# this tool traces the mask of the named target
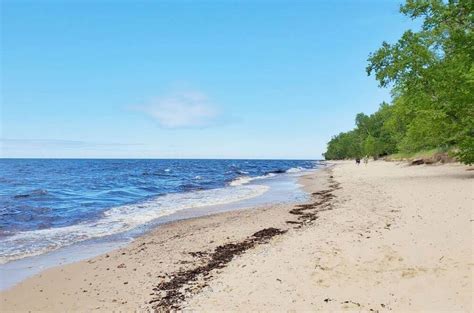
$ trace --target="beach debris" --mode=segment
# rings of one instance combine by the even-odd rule
[[[237,243],[229,243],[216,247],[212,253],[196,253],[196,255],[208,255],[208,260],[206,264],[189,269],[183,269],[171,275],[170,279],[159,283],[153,290],[155,297],[148,302],[156,312],[179,310],[181,302],[185,300],[186,295],[207,286],[205,280],[211,278],[211,271],[223,268],[236,256],[260,244],[267,243],[272,237],[283,234],[287,231],[271,227],[256,232],[251,236]]]
[[[180,310],[181,303],[190,295],[209,288],[207,281],[212,277],[212,273],[216,273],[227,265],[233,258],[258,245],[268,242],[273,237],[283,234],[287,231],[271,227],[256,232],[251,236],[241,241],[234,243],[229,243],[216,247],[213,252],[201,251],[189,252],[190,256],[201,259],[194,264],[203,264],[192,268],[183,268],[172,274],[164,280],[160,281],[153,289],[153,297],[148,303],[155,312],[166,312]],[[318,218],[318,213],[324,211],[333,210],[332,199],[336,198],[332,191],[341,188],[339,183],[330,176],[328,189],[318,191],[312,194],[315,200],[311,203],[297,205],[288,212],[298,217],[296,221],[286,221],[287,224],[294,224],[296,228],[300,228],[304,225],[310,224]],[[326,302],[334,300],[329,298]],[[277,281],[282,281],[277,278]]]
[[[118,265],[117,268],[126,268],[126,265],[123,263],[122,263]]]
[[[355,302],[351,300],[347,300],[340,303],[343,304],[353,304],[359,307],[361,306],[361,304],[357,302]]]
[[[425,160],[423,159],[414,159],[416,160],[411,161],[410,165],[421,165],[425,163]]]
[[[199,251],[195,252],[189,252],[189,254],[193,257],[203,257],[208,255],[208,253],[203,251]]]
[[[310,203],[297,205],[292,209],[288,213],[298,216],[298,221],[285,221],[289,224],[294,224],[299,225],[293,228],[300,228],[304,224],[310,224],[318,218],[318,213],[323,211],[332,210],[333,208],[330,202],[335,196],[331,193],[335,190],[340,188],[338,183],[333,181],[334,182],[330,185],[331,189],[322,190],[312,193],[313,196],[316,197],[316,201]]]
[[[325,189],[327,190],[316,191],[318,192],[313,192],[312,195],[320,195],[320,196],[328,194],[332,192],[334,190],[330,189]]]
[[[291,224],[295,224],[299,225],[303,224],[303,222],[295,221],[294,221],[288,220],[290,221],[286,221],[286,223]]]

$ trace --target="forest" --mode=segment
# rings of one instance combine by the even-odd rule
[[[373,75],[381,88],[391,88],[391,103],[382,103],[376,112],[369,115],[362,113],[357,114],[355,118],[355,128],[347,132],[342,132],[331,138],[324,154],[325,159],[345,159],[369,156],[376,158],[397,154],[409,155],[417,152],[429,150],[447,153],[464,164],[474,164],[474,69],[473,65],[474,51],[474,1],[470,0],[449,1],[433,0],[409,0],[400,7],[400,12],[410,18],[422,22],[418,31],[407,30],[396,43],[383,42],[380,48],[368,57],[367,75]]]

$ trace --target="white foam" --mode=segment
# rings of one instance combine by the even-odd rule
[[[101,237],[127,231],[161,217],[169,215],[181,210],[216,205],[221,205],[255,197],[265,193],[270,187],[261,185],[240,185],[231,187],[165,195],[140,203],[115,207],[104,212],[103,217],[96,221],[83,223],[64,227],[21,232],[1,239],[0,244],[0,264],[13,260],[29,256],[38,255],[77,242],[89,239]]]
[[[286,171],[286,173],[298,173],[304,171],[305,169],[301,167],[297,167],[295,168],[291,168]]]
[[[228,184],[231,186],[240,186],[249,183],[254,178],[246,176],[242,176],[235,179]]]
[[[252,177],[246,176],[242,176],[238,177],[230,182],[229,185],[232,186],[241,186],[250,183],[250,182],[255,180],[269,178],[277,175],[273,173],[270,173],[266,175]]]

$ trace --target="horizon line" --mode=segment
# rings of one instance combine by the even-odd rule
[[[326,161],[323,159],[299,158],[196,158],[190,157],[168,158],[164,157],[152,158],[141,158],[137,157],[127,158],[118,158],[110,157],[112,158],[104,157],[0,157],[0,160],[16,159],[17,160],[33,159],[40,160],[283,160],[281,161],[290,160],[317,161]]]

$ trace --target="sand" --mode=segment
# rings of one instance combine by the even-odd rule
[[[219,311],[381,311],[473,311],[473,248],[474,172],[465,166],[454,164],[438,166],[410,166],[380,161],[358,166],[350,162],[337,162],[331,170],[319,171],[301,178],[305,190],[315,194],[307,206],[279,205],[224,213],[167,224],[138,239],[126,247],[89,260],[54,268],[28,279],[0,295],[2,312],[42,311],[53,312],[76,311],[148,311],[173,308],[200,312]]]

